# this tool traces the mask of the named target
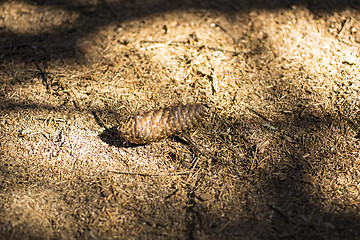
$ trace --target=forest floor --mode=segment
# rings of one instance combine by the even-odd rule
[[[102,0],[25,0],[2,1],[0,7],[0,239],[360,239],[360,38],[360,3],[354,1],[218,0],[189,1],[141,0],[130,1]],[[202,124],[187,134],[140,146],[125,146],[119,138],[116,128],[132,114],[173,105],[198,102],[208,104],[209,112]]]

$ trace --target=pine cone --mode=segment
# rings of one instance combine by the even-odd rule
[[[138,144],[143,144],[159,140],[163,138],[175,135],[188,130],[194,127],[202,120],[206,113],[204,104],[191,104],[189,105],[180,105],[147,112],[135,116],[126,122],[118,129],[121,139],[129,143]]]

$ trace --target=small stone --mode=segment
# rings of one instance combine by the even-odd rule
[[[335,228],[335,225],[329,222],[325,222],[326,229],[327,228],[333,230],[335,230],[336,226]]]
[[[291,143],[294,143],[295,142],[292,138],[288,136],[284,136],[287,141]]]
[[[309,174],[303,174],[302,179],[303,182],[308,183],[312,183],[310,184],[314,183],[315,179],[316,178]]]
[[[267,139],[266,141],[261,142],[258,146],[257,144],[257,149],[258,153],[263,154],[261,153],[265,153],[264,152],[270,143]]]
[[[113,193],[108,189],[104,189],[102,192],[103,197],[107,197],[111,195]]]
[[[210,69],[205,67],[200,67],[198,68],[198,72],[200,75],[207,76],[211,76],[212,74]]]
[[[207,201],[212,199],[212,195],[207,193],[202,193],[197,196],[199,200],[203,201]]]

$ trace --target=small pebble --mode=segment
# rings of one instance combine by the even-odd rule
[[[203,201],[207,201],[212,199],[212,195],[207,193],[202,193],[197,196],[199,200]]]
[[[108,189],[106,189],[102,191],[102,193],[103,197],[107,197],[113,193]]]

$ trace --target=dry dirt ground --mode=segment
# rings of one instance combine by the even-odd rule
[[[126,1],[104,0],[28,0],[2,1],[0,8],[0,239],[360,239],[360,114],[359,110],[360,98],[360,1],[334,1],[201,0],[163,1],[140,0]],[[194,131],[143,146],[127,146],[119,139],[115,128],[133,114],[174,104],[204,102],[211,107],[205,121]]]

